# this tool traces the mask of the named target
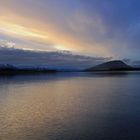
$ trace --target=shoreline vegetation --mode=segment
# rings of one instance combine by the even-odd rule
[[[8,65],[1,65],[0,68],[0,75],[9,75],[24,74],[40,74],[51,73],[55,73],[58,71],[54,69],[39,68],[21,68],[15,67],[11,65],[7,64]]]
[[[118,71],[116,72],[123,71],[140,71],[140,68],[136,68],[128,65],[122,61],[118,60],[114,60],[116,61],[110,61],[96,66],[92,67],[82,70],[59,70],[55,69],[39,68],[21,68],[15,67],[11,65],[7,64],[5,65],[1,65],[0,68],[0,75],[9,75],[26,74],[45,74],[61,72],[107,72]]]

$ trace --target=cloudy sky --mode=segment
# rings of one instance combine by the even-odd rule
[[[103,61],[111,57],[114,59],[120,59],[131,60],[139,62],[140,58],[140,16],[140,4],[139,0],[1,0],[0,9],[0,44],[2,47],[4,43],[9,47],[13,47],[17,49],[39,51],[59,51],[66,50],[71,52],[75,54],[90,56],[94,58],[104,58]],[[15,53],[14,57],[17,57],[17,54]],[[15,49],[10,49],[11,52]],[[33,59],[39,59],[37,57]],[[1,63],[3,59],[0,59]],[[8,57],[3,55],[3,57]]]

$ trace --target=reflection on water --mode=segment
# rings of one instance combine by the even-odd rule
[[[140,79],[140,73],[96,73],[61,73],[59,74],[45,75],[1,77],[0,80],[0,140],[95,140],[136,140],[140,139],[140,135],[139,131],[140,125],[140,85],[139,87]]]

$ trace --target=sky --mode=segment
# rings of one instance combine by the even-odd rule
[[[140,1],[138,0],[1,0],[0,9],[0,45],[2,48],[0,53],[3,54],[3,46],[5,46],[8,53],[15,53],[11,58],[16,60],[18,54],[14,51],[20,50],[25,53],[31,52],[30,55],[36,54],[37,52],[42,54],[44,52],[53,56],[51,52],[57,52],[61,56],[60,52],[64,51],[68,51],[74,55],[72,56],[79,55],[82,59],[88,56],[92,57],[93,63],[91,64],[96,64],[96,58],[98,59],[102,58],[102,60],[114,59],[118,59],[125,60],[128,62],[140,62],[140,45]],[[0,63],[3,63],[3,59],[6,59],[6,63],[10,63],[10,59],[8,59],[7,54],[0,58]],[[35,63],[37,59],[41,59],[38,55],[33,59]],[[66,56],[62,59],[66,61],[68,56],[64,53]],[[50,63],[50,60],[46,58],[46,62]],[[83,62],[76,61],[79,65]],[[21,61],[20,63],[26,63],[26,61]],[[52,66],[55,61],[51,61]]]

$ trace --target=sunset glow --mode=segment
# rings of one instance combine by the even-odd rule
[[[41,1],[33,0],[2,0],[0,7],[0,39],[10,42],[14,42],[18,48],[24,48],[36,50],[45,50],[43,51],[52,50],[67,50],[76,52],[79,54],[89,55],[95,57],[112,57],[115,59],[139,59],[138,53],[139,51],[139,42],[138,38],[139,26],[139,21],[137,13],[134,9],[138,8],[131,8],[131,2],[127,5],[123,3],[124,7],[118,7],[115,12],[116,3],[121,5],[120,2],[106,2],[98,3],[96,0],[92,2],[90,1],[86,3],[85,1],[69,1],[61,0],[55,1],[45,0],[47,1],[39,0]],[[132,10],[135,15],[131,14]],[[114,7],[112,9],[107,7]],[[126,12],[124,13],[123,8]],[[129,16],[126,14],[129,13]],[[125,21],[121,20],[124,19]]]

